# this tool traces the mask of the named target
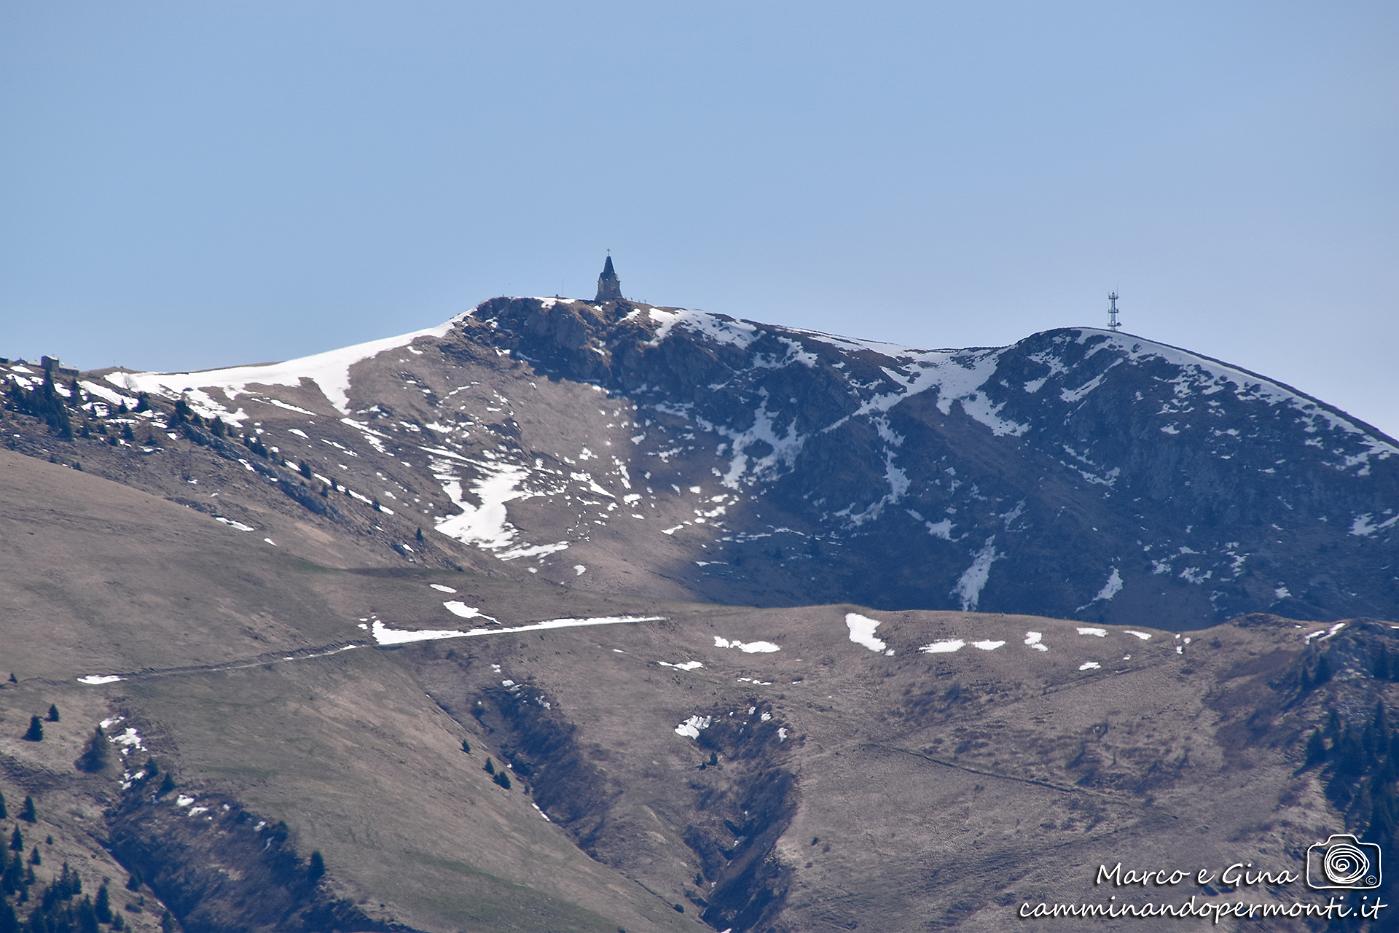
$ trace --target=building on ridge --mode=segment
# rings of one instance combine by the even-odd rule
[[[620,286],[620,281],[616,273],[609,253],[606,259],[602,272],[599,277],[595,302],[600,303],[610,301],[622,301],[623,297]]]

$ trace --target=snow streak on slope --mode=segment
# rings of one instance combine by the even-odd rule
[[[378,645],[395,645],[422,641],[507,634],[555,629],[664,621],[664,616],[616,616],[611,617],[564,618],[510,627],[476,628],[465,631],[457,630],[423,630],[415,631],[390,628],[377,619],[373,622],[372,635]]]
[[[107,375],[108,382],[134,392],[145,392],[173,397],[200,389],[219,388],[231,399],[246,392],[249,385],[299,386],[303,379],[315,383],[338,412],[349,414],[350,369],[354,364],[387,351],[408,345],[420,338],[445,336],[464,314],[440,325],[394,337],[385,338],[278,363],[187,373],[136,373],[114,372]],[[236,423],[246,416],[221,410],[211,412]],[[200,400],[213,410],[219,408],[205,396]]]
[[[502,560],[543,555],[566,549],[567,542],[539,545],[516,545],[517,529],[508,521],[506,502],[529,497],[522,485],[529,472],[522,467],[510,464],[470,463],[483,473],[471,486],[479,504],[473,505],[464,498],[458,464],[454,460],[438,459],[433,461],[433,471],[448,498],[461,510],[460,514],[439,518],[435,526],[437,531],[464,543],[492,551]]]
[[[1177,396],[1209,396],[1229,388],[1242,401],[1257,400],[1272,404],[1285,404],[1298,412],[1307,423],[1306,432],[1315,434],[1323,427],[1356,436],[1363,446],[1361,451],[1345,458],[1342,467],[1359,467],[1359,475],[1368,475],[1370,459],[1385,459],[1399,454],[1399,448],[1373,433],[1363,425],[1327,409],[1315,400],[1276,382],[1219,361],[1168,345],[1133,336],[1088,328],[1077,328],[1080,345],[1096,338],[1097,344],[1088,350],[1089,356],[1109,346],[1130,360],[1160,359],[1183,370],[1173,385]],[[1093,381],[1073,393],[1075,401],[1097,386]]]

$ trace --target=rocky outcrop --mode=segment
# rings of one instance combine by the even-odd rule
[[[161,795],[139,785],[128,792],[108,817],[110,848],[124,866],[151,887],[188,933],[230,933],[246,931],[380,931],[412,933],[410,927],[370,918],[352,904],[335,896],[326,882],[312,871],[309,861],[294,849],[287,825],[260,820],[232,800],[202,793],[196,803],[176,792]]]
[[[1155,624],[1182,628],[1262,609],[1314,619],[1393,612],[1399,537],[1399,446],[1378,431],[1286,386],[1210,358],[1128,335],[1083,329],[1044,331],[1007,348],[936,351],[906,350],[673,309],[532,299],[494,299],[464,322],[460,340],[492,344],[553,378],[594,383],[635,402],[654,422],[650,444],[683,448],[694,470],[711,473],[750,500],[727,534],[708,541],[705,568],[672,566],[705,599],[766,604],[845,600],[882,608],[954,608],[1025,612],[1112,622],[1150,617]]]

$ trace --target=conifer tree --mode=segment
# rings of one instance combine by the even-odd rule
[[[8,819],[8,813],[3,792],[0,792],[0,819]],[[0,870],[3,870],[3,862],[0,862]]]
[[[53,704],[51,704],[47,716],[47,720],[50,722],[56,723],[60,721],[60,716],[58,708]]]
[[[32,796],[27,795],[22,806],[19,816],[19,819],[32,824],[37,823],[37,811],[35,803]]]
[[[11,851],[19,852],[23,850],[24,846],[23,834],[18,826],[16,826],[11,836],[9,847]]]
[[[79,904],[77,912],[77,925],[78,933],[99,933],[98,923],[93,905],[90,899],[84,898]]]
[[[42,741],[44,737],[44,733],[42,723],[39,717],[36,715],[31,717],[31,721],[28,729],[23,737],[26,741],[37,742]]]
[[[75,764],[79,770],[90,773],[102,771],[107,766],[110,756],[107,739],[104,731],[100,725],[95,728],[94,734],[90,738],[82,754]]]
[[[1306,746],[1304,767],[1309,767],[1324,760],[1326,752],[1326,743],[1319,728],[1311,733]]]
[[[324,875],[326,871],[323,856],[319,850],[313,850],[309,863],[307,876],[309,881],[314,887]]]
[[[110,907],[109,897],[107,884],[103,883],[97,892],[94,904],[94,910],[96,918],[100,923],[110,924],[113,916]]]

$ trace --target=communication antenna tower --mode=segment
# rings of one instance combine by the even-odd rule
[[[1117,307],[1117,301],[1119,296],[1115,290],[1109,293],[1108,298],[1110,302],[1108,329],[1115,333],[1119,331],[1121,326],[1118,317],[1119,311]]]

